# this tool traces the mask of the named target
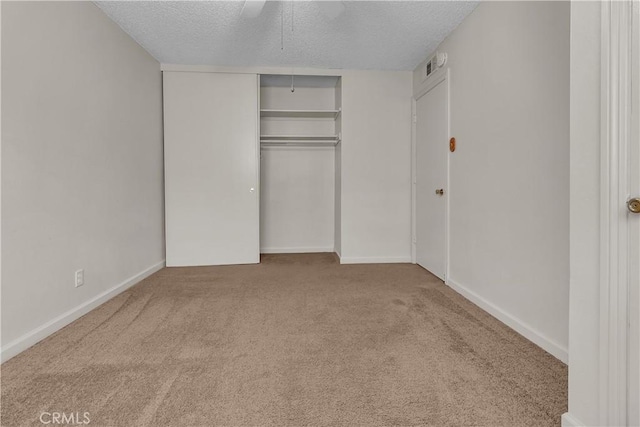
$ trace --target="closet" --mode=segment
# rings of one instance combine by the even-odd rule
[[[342,110],[341,112],[341,77],[318,76],[262,75],[246,73],[180,72],[164,71],[163,75],[165,144],[165,203],[166,261],[168,266],[188,266],[259,263],[261,253],[310,252],[329,252],[340,251],[340,166]]]
[[[339,190],[336,162],[341,136],[341,119],[340,78],[322,76],[260,75],[260,143],[261,149],[260,210],[260,250],[266,253],[334,252],[336,236],[336,195]]]

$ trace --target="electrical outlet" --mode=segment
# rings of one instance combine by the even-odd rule
[[[81,270],[77,270],[75,273],[75,287],[79,287],[83,285],[84,285],[84,271],[82,268]]]

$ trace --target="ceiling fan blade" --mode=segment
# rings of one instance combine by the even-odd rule
[[[250,18],[250,19],[258,17],[261,13],[266,2],[266,0],[245,0],[241,13],[242,17]]]
[[[322,0],[317,2],[320,9],[323,14],[324,15],[331,20],[336,18],[344,12],[345,6],[343,1]]]

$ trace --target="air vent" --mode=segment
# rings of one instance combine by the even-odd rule
[[[437,67],[436,62],[435,56],[434,56],[427,62],[425,72],[425,77],[429,77]]]
[[[425,71],[425,79],[429,77],[438,69],[442,67],[446,64],[447,58],[447,54],[445,53],[436,52],[429,60],[426,64]]]

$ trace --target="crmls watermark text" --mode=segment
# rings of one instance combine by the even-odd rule
[[[49,425],[86,425],[91,422],[90,417],[90,412],[84,412],[82,413],[78,412],[73,413],[57,412],[44,412],[40,414],[39,420],[42,424]]]

